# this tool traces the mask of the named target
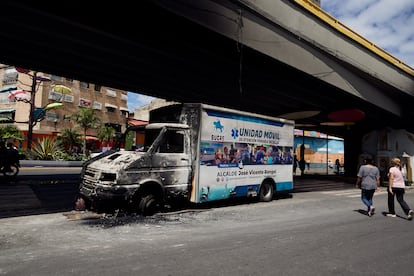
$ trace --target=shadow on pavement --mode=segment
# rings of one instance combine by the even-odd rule
[[[7,180],[1,175],[0,180],[0,218],[61,212],[69,212],[74,210],[75,202],[78,192],[79,180],[79,176],[69,175],[53,175],[49,176],[41,175],[34,175],[28,176],[18,175],[16,179],[11,179]],[[354,187],[354,179],[341,176],[312,175],[294,176],[294,190],[290,192],[275,193],[274,200],[292,198],[295,193],[325,190],[345,189]],[[232,199],[203,204],[185,204],[166,211],[179,211],[187,209],[196,209],[201,210],[205,209],[255,203],[258,200],[249,198],[236,198]]]

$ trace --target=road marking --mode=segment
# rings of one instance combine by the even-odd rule
[[[350,190],[344,190],[339,192],[337,191],[325,191],[321,192],[322,194],[338,196],[343,196],[353,198],[360,197],[360,190],[354,190],[348,191]]]

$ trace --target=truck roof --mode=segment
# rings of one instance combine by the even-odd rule
[[[175,128],[184,129],[189,129],[189,126],[187,124],[173,123],[151,123],[147,125],[146,124],[146,129],[157,129],[165,127]]]

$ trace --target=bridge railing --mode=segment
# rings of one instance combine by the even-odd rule
[[[310,0],[290,0],[304,8],[343,34],[347,36],[376,54],[385,60],[409,74],[414,76],[414,68],[411,67],[373,43],[368,40],[332,16]]]

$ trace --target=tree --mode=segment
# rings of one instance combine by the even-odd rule
[[[11,139],[12,140],[19,140],[19,141],[23,140],[23,137],[21,131],[14,125],[6,125],[4,126],[0,126],[0,140],[4,142],[7,140]]]
[[[98,132],[98,137],[101,142],[105,142],[109,143],[113,138],[115,133],[115,129],[113,127],[109,126],[105,126],[101,128],[100,128]]]
[[[71,154],[74,146],[82,143],[81,134],[76,131],[78,130],[67,128],[61,130],[60,136],[57,137],[58,142],[61,144],[67,153]]]
[[[73,114],[74,119],[77,124],[83,129],[84,136],[83,145],[83,153],[86,157],[86,138],[87,130],[91,128],[98,128],[101,123],[101,119],[95,114],[95,110],[90,108],[81,107],[78,113]]]

